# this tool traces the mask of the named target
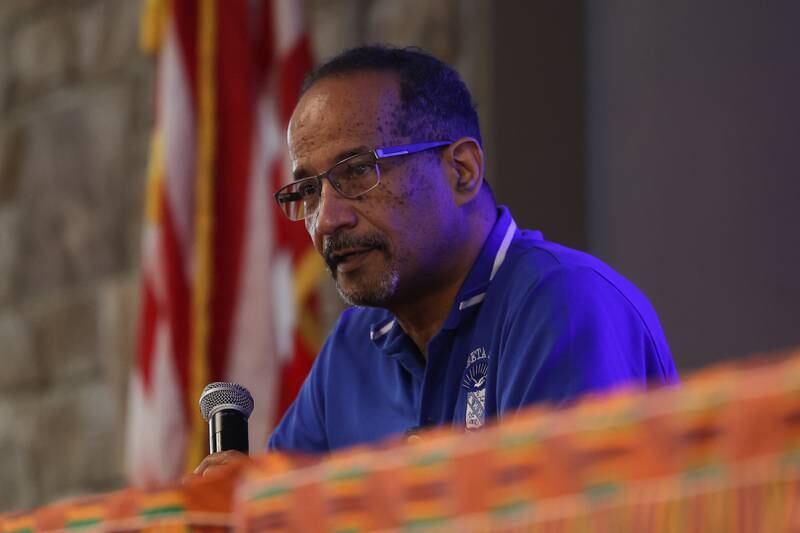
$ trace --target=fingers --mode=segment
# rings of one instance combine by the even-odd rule
[[[241,461],[247,458],[247,455],[235,450],[229,450],[209,455],[203,459],[203,460],[194,471],[192,475],[199,476],[206,476],[210,472],[232,463]]]

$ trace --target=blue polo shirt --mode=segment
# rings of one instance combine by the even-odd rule
[[[427,364],[392,314],[385,309],[354,307],[344,311],[325,343],[294,403],[290,407],[269,440],[269,449],[321,452],[379,440],[420,427],[449,424],[467,430],[480,428],[490,417],[500,417],[535,402],[563,403],[581,394],[633,382],[641,385],[677,382],[678,377],[664,334],[652,306],[637,288],[601,261],[589,255],[544,240],[539,231],[519,230],[507,209],[500,206],[498,219],[461,289],[441,330],[429,343]]]

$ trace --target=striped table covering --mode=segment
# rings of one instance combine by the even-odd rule
[[[648,391],[624,390],[586,398],[567,408],[535,407],[476,432],[436,429],[411,442],[394,441],[375,447],[354,448],[322,458],[269,453],[205,479],[164,490],[147,491],[130,489],[110,494],[65,501],[32,511],[0,515],[0,533],[31,533],[38,531],[268,532],[305,531],[357,532],[361,531],[588,532],[800,532],[800,351],[750,359],[745,363],[719,366],[687,377],[681,386]]]

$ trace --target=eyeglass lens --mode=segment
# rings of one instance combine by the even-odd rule
[[[326,175],[333,186],[341,195],[350,198],[354,198],[372,189],[379,182],[379,172],[375,157],[371,154],[361,154],[345,160],[337,164],[328,171]],[[300,220],[314,213],[318,209],[321,192],[321,180],[315,177],[299,180],[284,187],[277,195],[278,203],[289,218],[293,220]]]

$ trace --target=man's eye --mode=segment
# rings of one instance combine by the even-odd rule
[[[316,196],[318,191],[318,187],[316,182],[308,182],[300,185],[297,192],[304,198]]]
[[[370,173],[373,169],[373,165],[368,164],[364,163],[365,164],[359,164],[353,165],[349,167],[349,175],[352,177],[361,177],[366,175]]]

